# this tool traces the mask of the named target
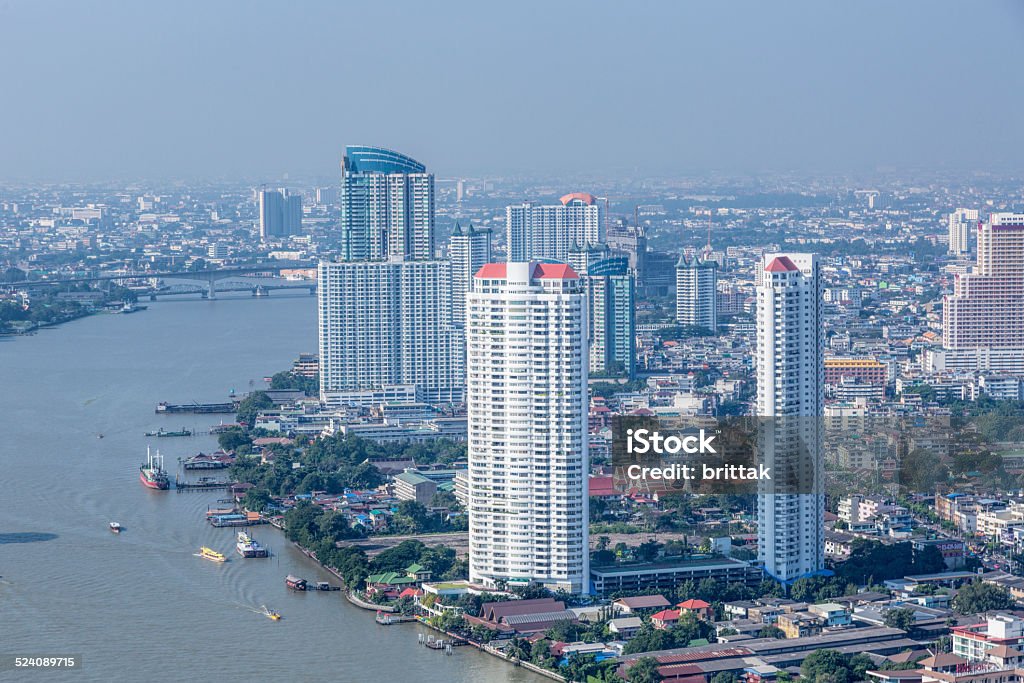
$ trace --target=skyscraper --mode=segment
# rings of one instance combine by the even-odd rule
[[[969,273],[956,276],[953,294],[944,296],[943,347],[950,351],[1004,350],[1017,348],[1024,357],[1024,214],[993,213],[988,220],[977,225],[977,259],[975,268]]]
[[[275,190],[260,189],[258,196],[260,229],[261,239],[301,234],[302,204],[301,195],[292,193],[285,189]]]
[[[705,327],[713,332],[717,332],[717,262],[708,260],[703,260],[696,256],[689,258],[683,253],[676,265],[676,319],[682,325]]]
[[[450,268],[448,261],[395,261],[335,262],[321,261],[318,270],[318,292],[321,400],[334,404],[331,394],[356,389],[372,389],[405,384],[415,385],[418,400],[439,403],[462,402],[464,383],[462,333],[451,325]]]
[[[759,484],[758,509],[758,557],[770,575],[785,583],[819,571],[824,567],[824,517],[822,423],[824,412],[824,380],[821,282],[817,257],[813,253],[765,254],[756,274],[757,323],[756,364],[757,396],[757,416],[763,418],[758,447],[766,464],[778,473],[790,471],[794,479],[780,478]]]
[[[475,274],[473,288],[467,297],[467,393],[469,458],[470,580],[490,585],[535,583],[576,593],[589,591],[588,516],[587,384],[586,306],[578,275],[568,265],[527,262],[488,263]]]
[[[342,163],[341,206],[341,260],[350,261],[380,260],[387,258],[427,260],[434,258],[434,175],[426,172],[425,166],[407,156],[384,148],[364,146],[348,146]]]
[[[579,192],[561,196],[560,204],[543,206],[526,203],[506,208],[508,261],[525,261],[533,259],[549,259],[565,262],[571,249],[575,246],[604,243],[606,229],[604,203],[590,194]]]
[[[977,223],[979,216],[978,210],[959,208],[947,215],[949,240],[948,249],[948,254],[959,256],[969,253],[970,249],[969,241],[970,233]]]
[[[590,348],[590,372],[595,373],[634,377],[636,361],[635,336],[635,281],[628,269],[628,256],[614,256],[588,264],[586,276],[581,276],[587,293]]]
[[[465,300],[467,292],[471,289],[473,275],[484,265],[491,261],[491,246],[492,230],[476,228],[471,224],[465,229],[457,222],[453,233],[449,240],[448,256],[451,263],[451,280],[452,314],[453,324],[458,327],[465,327]]]

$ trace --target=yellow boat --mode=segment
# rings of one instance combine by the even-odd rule
[[[281,615],[276,611],[268,609],[266,606],[263,606],[264,614],[270,619],[276,621],[281,620]]]
[[[227,558],[222,554],[205,546],[200,548],[199,557],[217,562],[225,562]]]

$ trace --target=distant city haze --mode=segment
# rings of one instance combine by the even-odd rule
[[[257,179],[336,176],[345,144],[379,145],[409,153],[442,177],[479,174],[643,176],[708,172],[847,172],[881,168],[1016,172],[1024,168],[1024,3],[1013,0],[954,0],[730,2],[387,2],[95,2],[7,0],[0,5],[0,61],[4,66],[3,104],[0,108],[0,180]]]

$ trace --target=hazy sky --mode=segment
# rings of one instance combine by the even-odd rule
[[[835,172],[879,166],[1024,169],[1024,3],[1020,0],[888,0],[589,2],[475,0],[471,2],[179,0],[96,1],[0,0],[0,179],[279,178],[283,173],[335,175],[344,144],[377,144],[407,152],[442,176],[479,173],[610,174],[622,169],[653,175],[702,171],[815,170]]]

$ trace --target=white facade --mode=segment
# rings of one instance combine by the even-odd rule
[[[682,325],[705,327],[713,332],[717,332],[717,263],[713,261],[705,261],[696,257],[689,259],[683,255],[676,266],[676,319]]]
[[[471,225],[466,229],[457,224],[449,242],[448,256],[451,263],[451,288],[453,324],[458,327],[465,327],[465,298],[471,287],[473,275],[483,266],[492,261],[491,229],[477,229]]]
[[[586,303],[578,275],[567,265],[512,262],[487,264],[474,277],[473,291],[467,297],[467,392],[469,458],[470,581],[488,584],[536,583],[576,593],[589,591],[587,476],[588,472]]]
[[[758,526],[759,558],[768,573],[779,580],[788,582],[824,568],[824,515],[822,429],[824,410],[824,379],[821,283],[817,258],[814,254],[765,254],[756,274],[757,322],[756,374],[757,382],[757,416],[765,418],[760,443],[766,464],[778,472],[783,464],[797,467],[802,485],[795,491],[778,480],[760,485],[758,500]]]
[[[560,204],[543,206],[526,203],[506,208],[508,261],[524,261],[540,259],[550,259],[566,262],[570,251],[575,247],[599,244],[605,242],[606,220],[603,201],[585,193],[573,193],[561,197]]]
[[[969,253],[970,249],[969,237],[979,218],[979,213],[977,209],[969,209],[959,208],[948,215],[948,235],[949,241],[948,254],[959,256]]]
[[[433,402],[461,402],[464,384],[461,346],[463,334],[451,325],[449,263],[444,261],[322,262],[318,270],[318,287],[321,399],[330,404],[338,403],[334,393],[415,384],[419,400]]]

